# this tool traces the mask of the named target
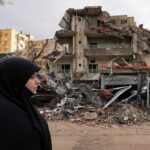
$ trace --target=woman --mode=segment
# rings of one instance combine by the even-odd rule
[[[36,74],[40,69],[38,66],[22,58],[14,57],[5,57],[0,60],[0,150],[51,150],[52,148],[51,144],[51,140],[47,124],[43,117],[35,110],[31,101],[31,95],[36,93],[37,87],[40,82],[36,76]]]

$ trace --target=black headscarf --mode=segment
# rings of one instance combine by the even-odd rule
[[[9,100],[17,105],[22,109],[24,109],[29,115],[29,119],[31,120],[33,128],[36,128],[40,134],[42,142],[43,150],[50,150],[52,149],[51,145],[51,141],[49,133],[46,122],[39,113],[35,110],[31,100],[31,94],[25,87],[25,85],[28,80],[34,73],[39,71],[40,69],[37,65],[22,58],[11,56],[12,57],[8,56],[10,57],[5,57],[1,59],[0,60],[0,93],[2,94],[9,99]]]

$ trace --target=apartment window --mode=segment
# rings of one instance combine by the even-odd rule
[[[58,64],[57,67],[57,72],[60,73],[70,73],[70,64]]]
[[[115,19],[111,19],[111,23],[114,24],[116,24],[116,20]]]
[[[127,24],[128,23],[126,19],[122,20],[121,19],[121,24]]]
[[[101,24],[100,20],[97,20],[97,27],[100,27],[101,25]]]
[[[8,41],[4,41],[3,47],[4,46],[5,48],[8,44]]]
[[[35,42],[31,44],[33,45],[31,46],[43,46],[45,44],[40,42]]]
[[[81,20],[81,18],[78,18],[79,23]]]
[[[97,48],[97,43],[95,42],[91,42],[90,44],[89,42],[89,47],[90,49],[94,49]]]
[[[95,63],[95,62],[94,58],[93,60],[90,60],[90,63]]]
[[[20,45],[23,49],[24,46],[21,44]]]
[[[24,37],[20,37],[20,40],[24,41],[26,39]]]
[[[98,64],[89,64],[89,73],[97,73],[98,71]]]
[[[32,53],[33,52],[37,53],[40,52],[41,49],[32,49]]]
[[[126,59],[124,60],[129,63],[130,59],[128,58]]]
[[[4,33],[4,36],[7,37],[8,35],[8,33]]]
[[[35,52],[33,52],[33,57],[36,57],[37,55],[37,53]]]
[[[5,53],[7,50],[7,48],[4,48]]]

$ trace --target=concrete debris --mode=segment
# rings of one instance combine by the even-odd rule
[[[98,97],[98,95],[92,91],[91,87],[87,85],[83,84],[80,84],[79,87],[79,89],[81,92],[85,97],[88,102],[91,103],[96,106],[99,107],[102,105],[101,102],[100,97]]]
[[[83,118],[87,120],[93,120],[97,118],[97,113],[95,112],[86,112]]]
[[[93,125],[97,125],[104,124],[113,125],[117,124],[120,125],[124,124],[129,125],[139,124],[145,121],[150,121],[150,117],[149,112],[147,113],[141,109],[141,105],[138,98],[139,92],[133,90],[131,85],[127,86],[117,87],[110,89],[94,89],[90,86],[84,83],[80,84],[76,87],[70,84],[68,89],[65,84],[65,82],[59,82],[53,79],[51,82],[53,83],[51,87],[49,83],[49,90],[45,88],[45,94],[39,93],[32,98],[38,103],[37,107],[38,107],[40,113],[48,120],[59,120],[66,119],[73,122],[80,124],[84,123]],[[56,92],[60,85],[66,89],[66,91],[62,90],[62,93]],[[50,80],[47,78],[47,83]]]
[[[59,60],[57,59],[61,59],[64,55],[72,55],[64,48],[65,49],[61,51],[55,50],[54,50],[46,56],[42,58],[45,59],[53,60],[53,64],[54,63],[57,61]]]
[[[102,10],[102,6],[96,7],[85,7],[82,9],[76,9],[70,8],[66,11],[59,24],[63,28],[55,33],[56,42],[62,46],[61,49],[56,48],[56,43],[54,50],[42,55],[47,63],[47,76],[40,76],[42,83],[37,94],[31,98],[39,109],[40,112],[46,119],[51,120],[67,119],[71,121],[80,124],[85,123],[95,125],[99,125],[102,123],[114,126],[117,124],[125,124],[129,125],[141,123],[145,121],[149,121],[149,113],[140,109],[144,106],[150,107],[150,61],[150,31],[143,28],[143,25],[137,26],[134,17],[129,17],[126,15],[111,16],[108,12]]]
[[[125,124],[129,125],[138,124],[142,123],[146,121],[150,121],[150,115],[141,110],[140,109],[133,106],[129,104],[125,104],[127,105],[120,105],[111,109],[110,111],[109,109],[109,116],[111,116],[111,119],[107,118],[106,121],[110,123],[116,122],[120,124]]]
[[[131,88],[131,85],[117,92],[111,99],[111,100],[102,108],[105,109],[113,102],[123,93],[127,91],[127,90]]]

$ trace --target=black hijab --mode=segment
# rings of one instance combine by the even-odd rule
[[[33,128],[36,128],[40,134],[42,140],[43,150],[50,150],[52,149],[51,145],[51,141],[49,133],[46,122],[36,110],[35,110],[31,100],[31,94],[25,87],[25,85],[28,80],[34,73],[39,71],[40,69],[37,65],[22,58],[11,56],[7,57],[5,57],[1,59],[0,60],[0,93],[2,94],[9,99],[9,100],[17,105],[22,109],[24,109],[29,115],[29,119],[31,120]]]

